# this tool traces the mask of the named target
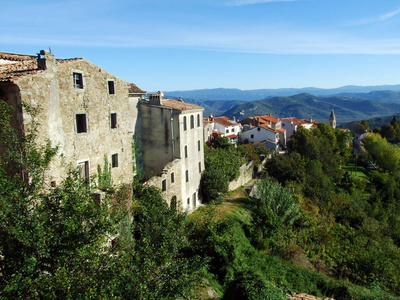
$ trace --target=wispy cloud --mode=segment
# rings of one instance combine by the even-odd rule
[[[279,2],[291,2],[300,1],[298,0],[236,0],[232,1],[228,1],[227,0],[226,5],[231,6],[240,6],[258,4],[264,3]]]
[[[388,20],[400,14],[400,7],[396,9],[387,13],[381,15],[373,18],[368,18],[356,20],[349,22],[349,25],[365,25],[383,22]]]

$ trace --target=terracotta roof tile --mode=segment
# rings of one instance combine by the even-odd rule
[[[276,130],[270,127],[266,124],[262,124],[258,126],[260,127],[267,130],[272,132],[274,133],[278,132]]]
[[[23,76],[31,74],[35,74],[39,71],[37,65],[36,56],[25,55],[0,52],[0,81],[9,81],[17,77]]]
[[[192,104],[186,103],[182,101],[176,100],[163,100],[162,102],[162,106],[170,107],[174,109],[183,111],[187,110],[191,110],[204,109],[203,107]]]
[[[130,83],[129,92],[131,94],[146,94],[147,92],[142,90],[133,83]]]
[[[240,124],[233,120],[231,120],[227,117],[223,116],[221,117],[214,117],[214,122],[218,123],[219,124],[224,126],[225,127],[231,126],[240,125]]]

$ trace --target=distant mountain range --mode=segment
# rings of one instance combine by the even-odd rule
[[[257,116],[269,113],[276,117],[282,118],[287,117],[296,117],[302,119],[312,119],[323,122],[327,122],[332,109],[334,109],[338,124],[342,124],[356,120],[362,120],[382,116],[389,116],[400,112],[400,85],[386,85],[384,86],[348,86],[332,89],[305,88],[299,89],[276,89],[250,90],[228,89],[215,89],[187,91],[165,92],[166,97],[175,98],[182,97],[185,102],[196,104],[205,107],[204,116],[211,114],[215,116],[224,115],[231,118],[235,117],[240,120],[252,116]]]
[[[184,91],[174,91],[164,92],[166,97],[180,97],[188,99],[204,101],[211,100],[235,100],[248,101],[259,100],[279,96],[292,96],[298,94],[307,93],[319,96],[327,96],[341,94],[356,93],[361,94],[376,91],[400,91],[400,84],[398,85],[361,86],[350,85],[331,89],[324,89],[311,87],[301,88],[262,89],[248,90],[219,88],[213,89],[204,89]]]

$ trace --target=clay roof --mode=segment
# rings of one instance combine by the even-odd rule
[[[17,54],[10,53],[0,52],[0,81],[9,81],[14,78],[22,76],[31,74],[35,74],[39,71],[37,65],[36,56]]]
[[[237,135],[233,134],[231,135],[227,135],[226,137],[230,139],[237,138]]]
[[[277,131],[274,129],[270,127],[266,124],[262,124],[258,126],[269,131],[276,133]]]
[[[292,121],[294,125],[313,124],[316,125],[319,123],[315,121],[311,121],[304,119],[299,119],[295,117],[290,117],[288,118],[283,118],[283,120],[290,123]]]
[[[267,123],[269,122],[278,123],[280,120],[274,117],[270,116],[266,115],[268,116],[259,116],[258,119],[259,117],[261,124],[263,121]],[[256,116],[255,118],[257,118]]]
[[[231,126],[238,125],[240,124],[233,120],[231,120],[227,117],[223,116],[221,117],[214,117],[214,122],[215,122],[226,127]]]
[[[164,99],[162,102],[162,105],[168,107],[170,107],[174,109],[183,111],[188,110],[204,109],[203,107],[192,104],[187,103],[177,100],[168,100]]]
[[[286,129],[278,128],[280,129],[276,129],[276,131],[282,132],[286,132]]]
[[[146,94],[147,92],[142,90],[133,83],[130,83],[129,92],[131,94]]]

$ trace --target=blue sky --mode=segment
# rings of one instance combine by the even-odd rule
[[[83,57],[125,80],[136,83],[140,88],[149,91],[166,91],[224,87],[244,89],[307,87],[331,88],[346,85],[400,84],[400,1],[395,0],[204,0],[1,0],[2,14],[0,21],[0,51],[31,54],[50,47],[57,58]]]

